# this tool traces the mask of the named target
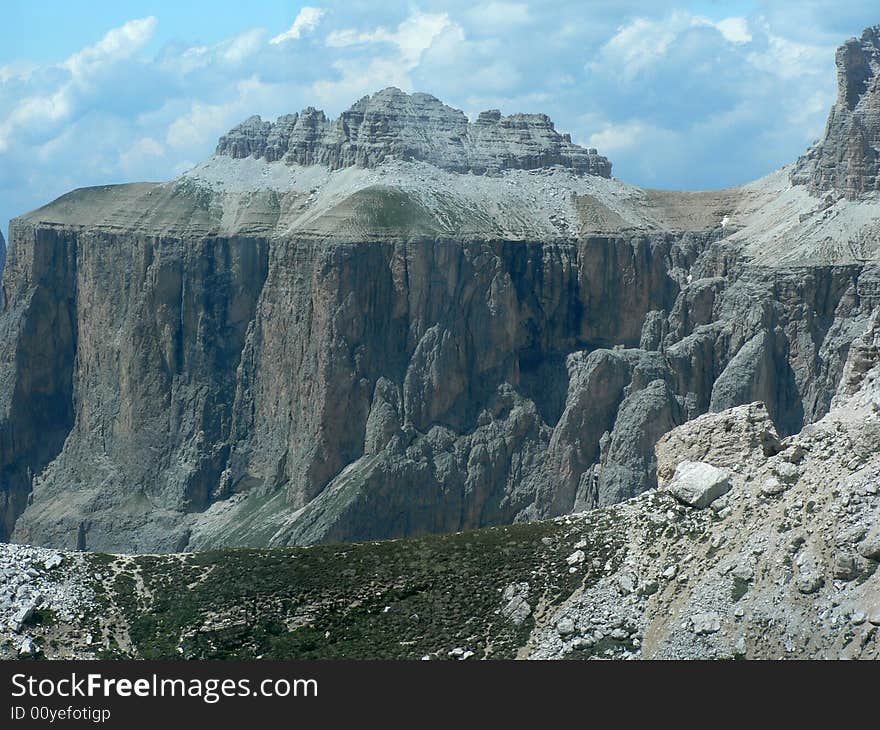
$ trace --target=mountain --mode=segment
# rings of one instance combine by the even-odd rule
[[[824,138],[799,160],[792,174],[792,180],[806,183],[815,195],[837,190],[851,199],[880,190],[880,87],[880,26],[873,26],[864,30],[860,38],[852,38],[839,48],[836,55],[838,74],[838,98],[828,118]]]
[[[558,165],[575,172],[610,177],[611,163],[594,149],[585,149],[572,143],[569,135],[557,133],[549,117],[542,114],[518,114],[502,117],[499,110],[484,111],[472,125],[463,112],[447,106],[431,95],[420,93],[410,95],[392,87],[360,100],[333,122],[320,111],[310,107],[297,114],[281,116],[275,123],[265,122],[258,116],[250,118],[221,138],[215,153],[238,159],[251,157],[271,163],[278,160],[301,166],[321,165],[333,170],[356,166],[374,169],[390,159],[426,162],[440,169],[462,173],[484,174],[517,169],[540,169]]]
[[[865,334],[854,342],[830,412],[797,435],[781,441],[763,404],[756,403],[698,417],[666,434],[655,447],[662,486],[620,504],[555,519],[454,534],[355,544],[141,556],[56,551],[26,546],[0,545],[0,574],[6,578],[0,597],[0,657],[44,655],[48,658],[245,659],[368,659],[619,658],[677,659],[880,658],[880,572],[880,318],[875,318]],[[721,487],[708,507],[694,497]]]
[[[880,299],[880,196],[877,189],[876,64],[877,28],[837,52],[841,94],[822,141],[795,164],[746,186],[705,193],[640,189],[610,177],[612,164],[595,150],[575,146],[546,116],[483,112],[474,123],[433,97],[387,89],[360,100],[336,121],[311,108],[269,123],[253,117],[221,138],[215,155],[174,181],[80,189],[12,222],[0,326],[0,538],[46,546],[118,552],[172,552],[234,546],[277,546],[418,536],[538,520],[620,503],[658,486],[657,442],[667,433],[702,416],[761,400],[780,438],[793,435],[827,416],[853,341],[864,333]]]

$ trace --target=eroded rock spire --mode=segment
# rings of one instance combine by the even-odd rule
[[[865,29],[859,38],[851,38],[837,50],[838,98],[830,113],[823,138],[797,162],[791,177],[794,183],[807,185],[816,195],[834,191],[850,199],[880,190],[880,24]]]

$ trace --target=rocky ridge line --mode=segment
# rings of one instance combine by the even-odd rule
[[[280,116],[274,124],[254,115],[220,138],[215,154],[239,158],[251,157],[271,162],[282,160],[287,164],[324,165],[333,170],[354,166],[374,168],[387,159],[420,160],[452,172],[484,174],[513,169],[530,170],[561,166],[577,173],[610,177],[612,164],[593,148],[584,148],[572,143],[569,135],[558,133],[549,117],[543,114],[516,114],[502,117],[499,110],[483,111],[475,123],[470,123],[464,113],[425,93],[408,94],[390,86],[370,96],[363,97],[335,120],[328,119],[323,111],[308,107],[299,113]]]

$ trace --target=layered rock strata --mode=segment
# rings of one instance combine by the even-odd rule
[[[281,545],[419,535],[536,519],[617,503],[657,485],[655,444],[666,432],[700,415],[760,400],[783,438],[822,417],[831,405],[851,345],[880,301],[880,203],[871,196],[827,202],[782,170],[750,185],[722,191],[681,193],[636,188],[592,172],[543,121],[486,115],[473,125],[431,97],[387,90],[358,103],[342,121],[306,136],[300,116],[280,128],[250,122],[221,141],[218,154],[172,182],[81,189],[14,221],[0,317],[0,485],[2,538],[68,548],[155,552],[233,545]]]
[[[334,121],[321,111],[309,106],[300,113],[281,116],[273,123],[254,115],[220,139],[216,153],[237,158],[253,157],[271,162],[278,160],[301,165],[321,164],[336,169],[352,166],[375,167],[387,159],[424,161],[442,169],[462,173],[486,174],[511,169],[538,169],[558,165],[578,173],[611,177],[611,163],[592,148],[584,148],[572,143],[569,135],[558,133],[549,117],[542,114],[518,114],[502,117],[498,109],[482,112],[475,123],[470,123],[464,113],[448,106],[429,94],[420,93],[408,94],[392,87],[361,99]]]

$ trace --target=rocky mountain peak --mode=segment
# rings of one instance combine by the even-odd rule
[[[791,176],[793,184],[806,184],[815,195],[835,191],[850,199],[856,199],[867,193],[880,191],[880,24],[865,29],[859,38],[852,38],[839,47],[836,53],[838,81],[838,98],[829,116],[823,138],[797,162]]]
[[[298,114],[284,115],[272,123],[254,115],[220,138],[216,154],[239,158],[252,157],[270,162],[281,160],[289,164],[327,166],[333,169],[355,166],[374,168],[387,159],[419,160],[453,172],[483,174],[509,169],[536,169],[561,166],[577,173],[611,177],[611,162],[593,149],[573,144],[570,135],[557,132],[551,119],[545,114],[517,114],[502,116],[499,109],[482,112],[475,123],[471,123],[463,112],[426,93],[406,93],[395,87],[389,87],[359,100],[335,120],[329,120],[322,111],[309,107]]]
[[[865,29],[860,38],[851,38],[836,51],[836,63],[838,71],[838,104],[843,104],[850,110],[854,109],[872,85],[880,74],[880,24]],[[877,87],[875,82],[872,89],[876,93]]]

